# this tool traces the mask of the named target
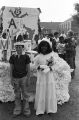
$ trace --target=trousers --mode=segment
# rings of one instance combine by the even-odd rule
[[[26,87],[27,83],[27,77],[26,76],[22,78],[14,78],[13,81],[14,88],[15,98],[15,104],[20,105],[21,101],[21,97],[22,95],[23,100],[28,102],[28,97],[29,97],[27,93],[27,88],[26,90],[27,86]]]

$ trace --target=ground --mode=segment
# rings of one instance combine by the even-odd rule
[[[78,73],[79,69],[79,53],[78,55],[79,51],[79,46],[77,46],[76,63],[76,67],[74,80],[73,78],[72,80],[69,87],[70,98],[69,102],[65,103],[62,105],[58,105],[58,109],[57,113],[53,114],[50,116],[46,114],[41,117],[37,117],[35,114],[35,112],[33,108],[33,103],[30,103],[30,107],[32,112],[31,116],[28,118],[24,117],[26,116],[21,115],[15,118],[13,117],[12,112],[14,105],[14,103],[12,102],[4,103],[0,103],[0,120],[27,120],[25,119],[30,120],[79,120],[79,71]]]

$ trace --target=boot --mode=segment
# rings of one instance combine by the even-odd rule
[[[15,101],[15,107],[13,113],[14,116],[16,116],[21,114],[21,102],[19,101]]]
[[[29,117],[31,113],[29,106],[29,104],[28,100],[23,100],[23,114],[27,117]]]

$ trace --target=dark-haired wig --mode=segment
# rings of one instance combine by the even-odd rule
[[[45,55],[50,53],[51,51],[52,53],[52,48],[49,44],[49,43],[45,41],[41,41],[38,45],[38,53],[42,53],[43,55],[41,48],[43,46],[46,44],[47,44],[47,50],[45,54]]]
[[[17,40],[17,42],[23,41],[23,36],[22,35],[18,35]]]

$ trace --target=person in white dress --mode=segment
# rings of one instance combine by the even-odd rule
[[[49,39],[45,38],[43,38],[43,39],[39,41],[38,46],[38,53],[39,53],[34,59],[35,66],[37,70],[37,78],[36,87],[35,102],[34,107],[36,111],[36,115],[44,114],[45,112],[48,113],[56,113],[57,111],[57,105],[58,103],[61,104],[68,101],[70,97],[68,91],[69,93],[68,87],[69,83],[71,80],[71,72],[70,67],[63,59],[58,56],[58,54],[52,51],[52,44]]]

